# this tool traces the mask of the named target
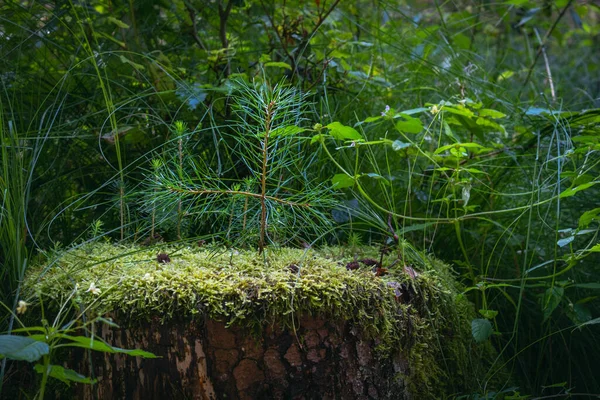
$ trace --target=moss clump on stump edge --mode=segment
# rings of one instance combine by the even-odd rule
[[[384,257],[383,266],[388,268],[387,276],[376,276],[371,267],[359,262],[360,268],[348,271],[346,264],[355,260],[380,259],[376,248],[361,248],[353,251],[341,248],[327,248],[319,250],[278,249],[269,251],[266,258],[252,251],[235,251],[218,248],[199,248],[167,246],[149,248],[108,244],[97,244],[64,252],[36,269],[32,269],[25,283],[25,292],[42,294],[45,306],[58,307],[77,285],[76,305],[97,314],[111,313],[117,317],[116,323],[133,325],[158,318],[165,324],[183,319],[208,318],[243,327],[257,333],[270,324],[295,330],[300,316],[318,316],[333,320],[348,321],[378,343],[376,352],[381,360],[390,359],[398,352],[409,362],[409,375],[400,377],[408,383],[409,390],[420,398],[445,396],[455,393],[475,393],[483,382],[493,354],[490,344],[476,345],[471,338],[470,322],[474,315],[473,307],[462,295],[449,267],[441,262],[414,249],[405,243],[395,252]],[[157,253],[167,254],[170,261],[165,263],[157,261]],[[93,283],[101,292],[85,291]]]

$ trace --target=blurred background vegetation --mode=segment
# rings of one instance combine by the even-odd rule
[[[600,274],[598,263],[598,199],[600,132],[600,7],[594,1],[550,0],[473,1],[261,0],[5,1],[0,4],[0,122],[2,170],[0,177],[0,264],[2,301],[16,309],[20,284],[28,265],[38,252],[104,238],[144,243],[216,237],[229,245],[245,245],[244,229],[232,236],[230,215],[246,215],[241,205],[219,205],[223,218],[203,220],[204,205],[188,204],[183,212],[179,198],[161,204],[159,170],[163,165],[191,183],[210,173],[225,190],[250,190],[253,171],[238,151],[244,128],[232,123],[239,115],[241,84],[273,87],[280,82],[303,93],[307,105],[294,123],[303,139],[286,150],[309,160],[295,171],[309,187],[326,187],[338,205],[324,202],[327,230],[307,226],[290,241],[273,239],[274,244],[394,244],[394,234],[453,264],[468,296],[495,329],[490,339],[503,356],[496,365],[510,368],[520,392],[540,397],[600,394],[597,368]],[[1,322],[3,330],[13,327],[8,314]]]

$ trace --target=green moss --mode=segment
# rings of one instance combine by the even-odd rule
[[[389,266],[389,275],[377,278],[369,266],[352,271],[346,270],[346,264],[356,258],[380,258],[376,248],[364,248],[354,255],[341,248],[327,248],[319,250],[276,249],[261,257],[255,252],[225,250],[221,248],[202,248],[165,246],[152,248],[106,244],[98,244],[65,252],[32,270],[25,283],[26,293],[42,293],[45,304],[52,303],[56,307],[77,287],[76,304],[85,304],[90,312],[100,314],[109,312],[126,317],[130,324],[159,317],[164,324],[176,319],[188,319],[202,316],[242,326],[258,332],[268,324],[290,327],[297,326],[297,318],[302,315],[322,316],[332,320],[349,321],[371,337],[377,338],[377,353],[382,360],[398,349],[409,362],[409,375],[403,377],[409,384],[409,389],[421,397],[436,397],[457,391],[475,390],[478,381],[486,371],[485,358],[492,355],[489,345],[475,347],[470,335],[470,321],[474,315],[471,304],[463,297],[449,267],[441,262],[415,250],[405,242],[398,253],[384,257],[383,266]],[[157,252],[167,253],[171,261],[165,264],[157,263]],[[390,282],[401,285],[405,295],[399,299]],[[410,265],[419,274],[414,278],[405,272],[404,265]],[[101,291],[98,295],[87,290],[92,283]]]

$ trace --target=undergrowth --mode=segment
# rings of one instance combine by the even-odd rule
[[[600,394],[593,355],[599,352],[598,247],[599,118],[599,9],[592,1],[452,1],[366,1],[266,2],[262,0],[198,2],[179,1],[149,6],[146,2],[110,3],[98,0],[80,2],[5,2],[0,5],[0,134],[2,142],[2,174],[0,178],[0,259],[3,302],[14,312],[0,314],[2,329],[10,334],[21,295],[22,278],[36,252],[76,247],[108,238],[119,243],[152,244],[166,240],[173,248],[193,240],[216,240],[224,247],[260,248],[264,264],[273,248],[338,245],[352,249],[365,243],[391,246],[408,241],[452,265],[463,292],[480,314],[471,318],[485,328],[485,337],[500,353],[488,377],[502,364],[513,373],[521,392],[543,397]],[[269,105],[278,91],[292,97],[274,141],[267,140]]]

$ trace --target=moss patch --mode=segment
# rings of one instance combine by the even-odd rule
[[[277,249],[260,256],[255,252],[235,251],[218,248],[202,248],[165,246],[149,248],[108,244],[104,243],[64,252],[32,269],[25,283],[26,294],[42,294],[46,306],[57,307],[77,288],[76,295],[72,299],[78,307],[84,306],[92,313],[103,314],[109,312],[120,317],[118,322],[133,324],[157,318],[164,323],[179,319],[210,318],[248,328],[257,333],[269,324],[295,329],[300,316],[311,315],[349,322],[377,341],[379,358],[392,360],[393,354],[400,352],[409,364],[409,376],[401,377],[409,383],[410,390],[421,398],[442,396],[457,392],[472,393],[487,370],[486,360],[492,353],[489,345],[474,345],[470,333],[470,322],[474,315],[471,304],[462,296],[448,266],[416,250],[406,243],[401,245],[397,252],[384,256],[382,265],[388,269],[386,276],[376,276],[372,267],[360,262],[357,270],[347,270],[348,263],[368,259],[379,261],[378,249],[364,248],[352,251],[340,248],[328,248],[317,250]],[[170,261],[165,263],[157,261],[157,253],[167,254]],[[91,285],[101,291],[88,290]]]

